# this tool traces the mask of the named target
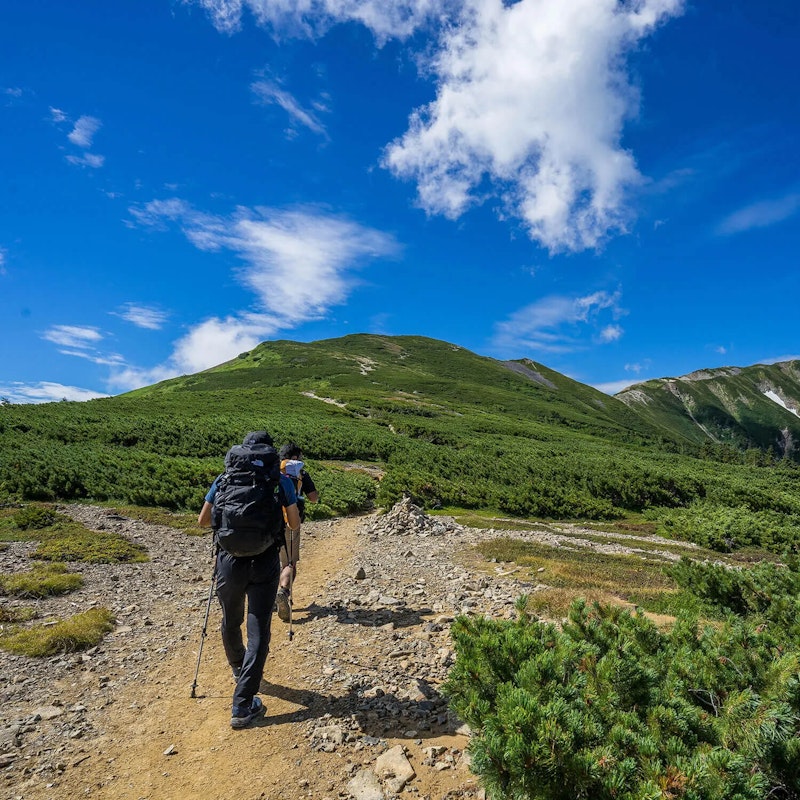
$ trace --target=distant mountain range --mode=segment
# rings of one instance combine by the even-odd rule
[[[728,367],[697,371],[681,377],[651,380],[632,386],[615,396],[652,424],[680,438],[701,444],[707,442],[729,444],[739,449],[756,448],[796,460],[800,451],[800,361],[789,361],[768,365],[757,365],[746,367]]]

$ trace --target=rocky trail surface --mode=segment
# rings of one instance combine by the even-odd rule
[[[103,508],[77,504],[60,509],[92,529],[118,532],[147,548],[151,560],[141,565],[71,565],[85,575],[85,587],[69,596],[39,601],[39,617],[64,617],[95,605],[111,609],[117,628],[89,652],[35,660],[0,652],[0,797],[26,800],[45,798],[183,799],[388,800],[399,797],[439,800],[485,796],[469,767],[468,732],[449,712],[439,689],[454,659],[448,627],[457,613],[477,613],[512,618],[517,597],[536,588],[502,565],[487,573],[470,554],[472,544],[493,536],[526,536],[560,546],[565,538],[560,533],[465,529],[447,517],[429,517],[406,500],[387,514],[304,524],[291,639],[288,626],[274,616],[271,648],[260,693],[267,709],[265,717],[242,731],[229,728],[232,681],[219,638],[220,611],[213,600],[194,698],[190,695],[212,575],[210,540],[125,517]],[[2,570],[19,571],[29,568],[30,544],[16,543],[0,554]],[[604,547],[569,531],[569,546]],[[610,546],[630,552],[635,542]]]

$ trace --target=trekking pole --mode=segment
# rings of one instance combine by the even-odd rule
[[[293,639],[293,583],[295,567],[294,562],[290,562],[290,566],[291,568],[289,578],[289,626],[288,635],[290,643]],[[292,545],[292,552],[294,549]]]
[[[290,569],[289,574],[289,628],[288,635],[291,642],[293,638],[292,597],[294,570],[294,565],[292,560],[293,546],[290,549],[290,544],[292,544],[292,530],[288,525],[284,528],[283,541],[283,547],[286,553],[287,564]]]
[[[196,698],[196,690],[201,660],[202,651],[204,642],[207,635],[207,627],[210,611],[217,575],[217,564],[218,546],[215,546],[213,553],[214,562],[211,583],[201,636],[197,659],[196,668],[194,679],[191,689],[191,697]]]

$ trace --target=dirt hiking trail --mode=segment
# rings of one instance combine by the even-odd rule
[[[72,594],[37,601],[38,620],[63,618],[97,605],[113,612],[117,627],[89,651],[34,660],[0,651],[0,794],[8,800],[57,800],[89,797],[107,800],[300,800],[394,800],[402,797],[423,800],[482,800],[485,794],[469,768],[468,731],[449,711],[440,689],[454,661],[449,625],[459,613],[511,619],[518,596],[548,587],[529,581],[531,572],[507,564],[489,564],[476,556],[474,544],[495,537],[518,537],[554,546],[650,557],[635,536],[618,535],[613,542],[598,543],[594,532],[561,524],[523,531],[466,528],[447,517],[430,517],[406,500],[385,514],[305,523],[296,585],[292,642],[286,624],[273,616],[271,647],[260,692],[267,714],[244,730],[230,729],[232,677],[221,647],[219,605],[213,598],[194,699],[191,692],[212,573],[210,537],[196,537],[86,504],[59,508],[92,530],[115,532],[146,548],[150,561],[134,564],[69,564],[84,576],[84,586]],[[11,573],[28,570],[35,543],[24,542],[0,551],[0,568]]]
[[[113,798],[121,800],[296,798],[378,800],[400,796],[432,798],[484,796],[468,767],[467,735],[454,733],[459,723],[448,715],[432,681],[418,681],[420,670],[404,641],[416,631],[427,645],[432,635],[447,643],[446,626],[427,621],[440,616],[429,607],[416,611],[378,586],[373,603],[355,601],[349,608],[341,594],[343,585],[366,591],[371,583],[363,571],[376,575],[370,557],[389,569],[387,590],[391,590],[391,572],[408,566],[409,558],[381,552],[376,538],[358,534],[366,519],[351,518],[305,526],[295,594],[292,642],[288,636],[288,625],[273,617],[271,648],[261,689],[267,715],[244,730],[231,730],[230,717],[233,682],[219,639],[220,610],[213,598],[194,699],[190,695],[213,566],[207,544],[196,551],[207,577],[204,584],[195,575],[193,611],[175,614],[175,624],[160,634],[162,652],[132,680],[114,680],[114,670],[97,678],[103,688],[113,682],[118,687],[94,714],[92,733],[60,748],[54,776],[45,771],[8,788],[8,798]],[[54,689],[64,695],[60,707],[82,699],[73,681],[63,679]],[[379,778],[373,766],[383,753],[399,754],[406,762],[399,768],[382,764]],[[435,655],[443,677],[453,656]],[[404,674],[416,696],[398,689]],[[117,629],[128,636],[137,621]],[[396,632],[399,626],[404,632],[399,652]],[[395,775],[411,766],[413,777]],[[169,605],[171,598],[162,597],[159,605]],[[114,635],[103,647],[114,648]]]

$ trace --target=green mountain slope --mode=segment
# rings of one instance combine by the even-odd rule
[[[355,335],[307,344],[284,341],[267,342],[231,361],[195,375],[164,382],[127,395],[143,398],[164,398],[176,392],[262,392],[281,410],[301,408],[315,416],[323,411],[315,405],[322,401],[341,409],[340,414],[377,421],[389,416],[431,418],[466,415],[465,428],[481,418],[496,416],[495,423],[501,427],[511,421],[540,427],[541,436],[546,437],[550,426],[565,427],[591,434],[619,440],[662,438],[664,433],[630,409],[622,402],[531,361],[499,362],[444,342],[415,336],[392,337],[369,335]]]
[[[627,404],[531,361],[502,362],[482,357],[454,345],[421,337],[353,336],[305,344],[286,341],[267,342],[225,364],[116,397],[82,403],[63,402],[34,406],[0,406],[0,499],[91,499],[199,510],[207,486],[221,470],[224,453],[249,430],[267,428],[279,444],[292,439],[303,447],[324,501],[312,510],[316,516],[390,505],[406,493],[425,506],[479,509],[526,517],[611,519],[643,511],[669,531],[727,548],[730,541],[783,547],[800,529],[800,506],[796,471],[790,464],[775,469],[768,458],[758,467],[748,465],[741,454],[722,465],[712,447],[703,460],[694,428],[677,423],[670,405],[653,414],[655,403]],[[731,534],[731,514],[741,520],[741,507],[770,519],[747,518],[740,533]]]
[[[740,449],[757,448],[797,461],[800,450],[800,361],[790,361],[771,365],[758,365],[742,368],[732,367],[700,371],[682,377],[653,380],[638,384],[618,394],[618,398],[654,425],[696,443],[712,442],[729,444]]]

